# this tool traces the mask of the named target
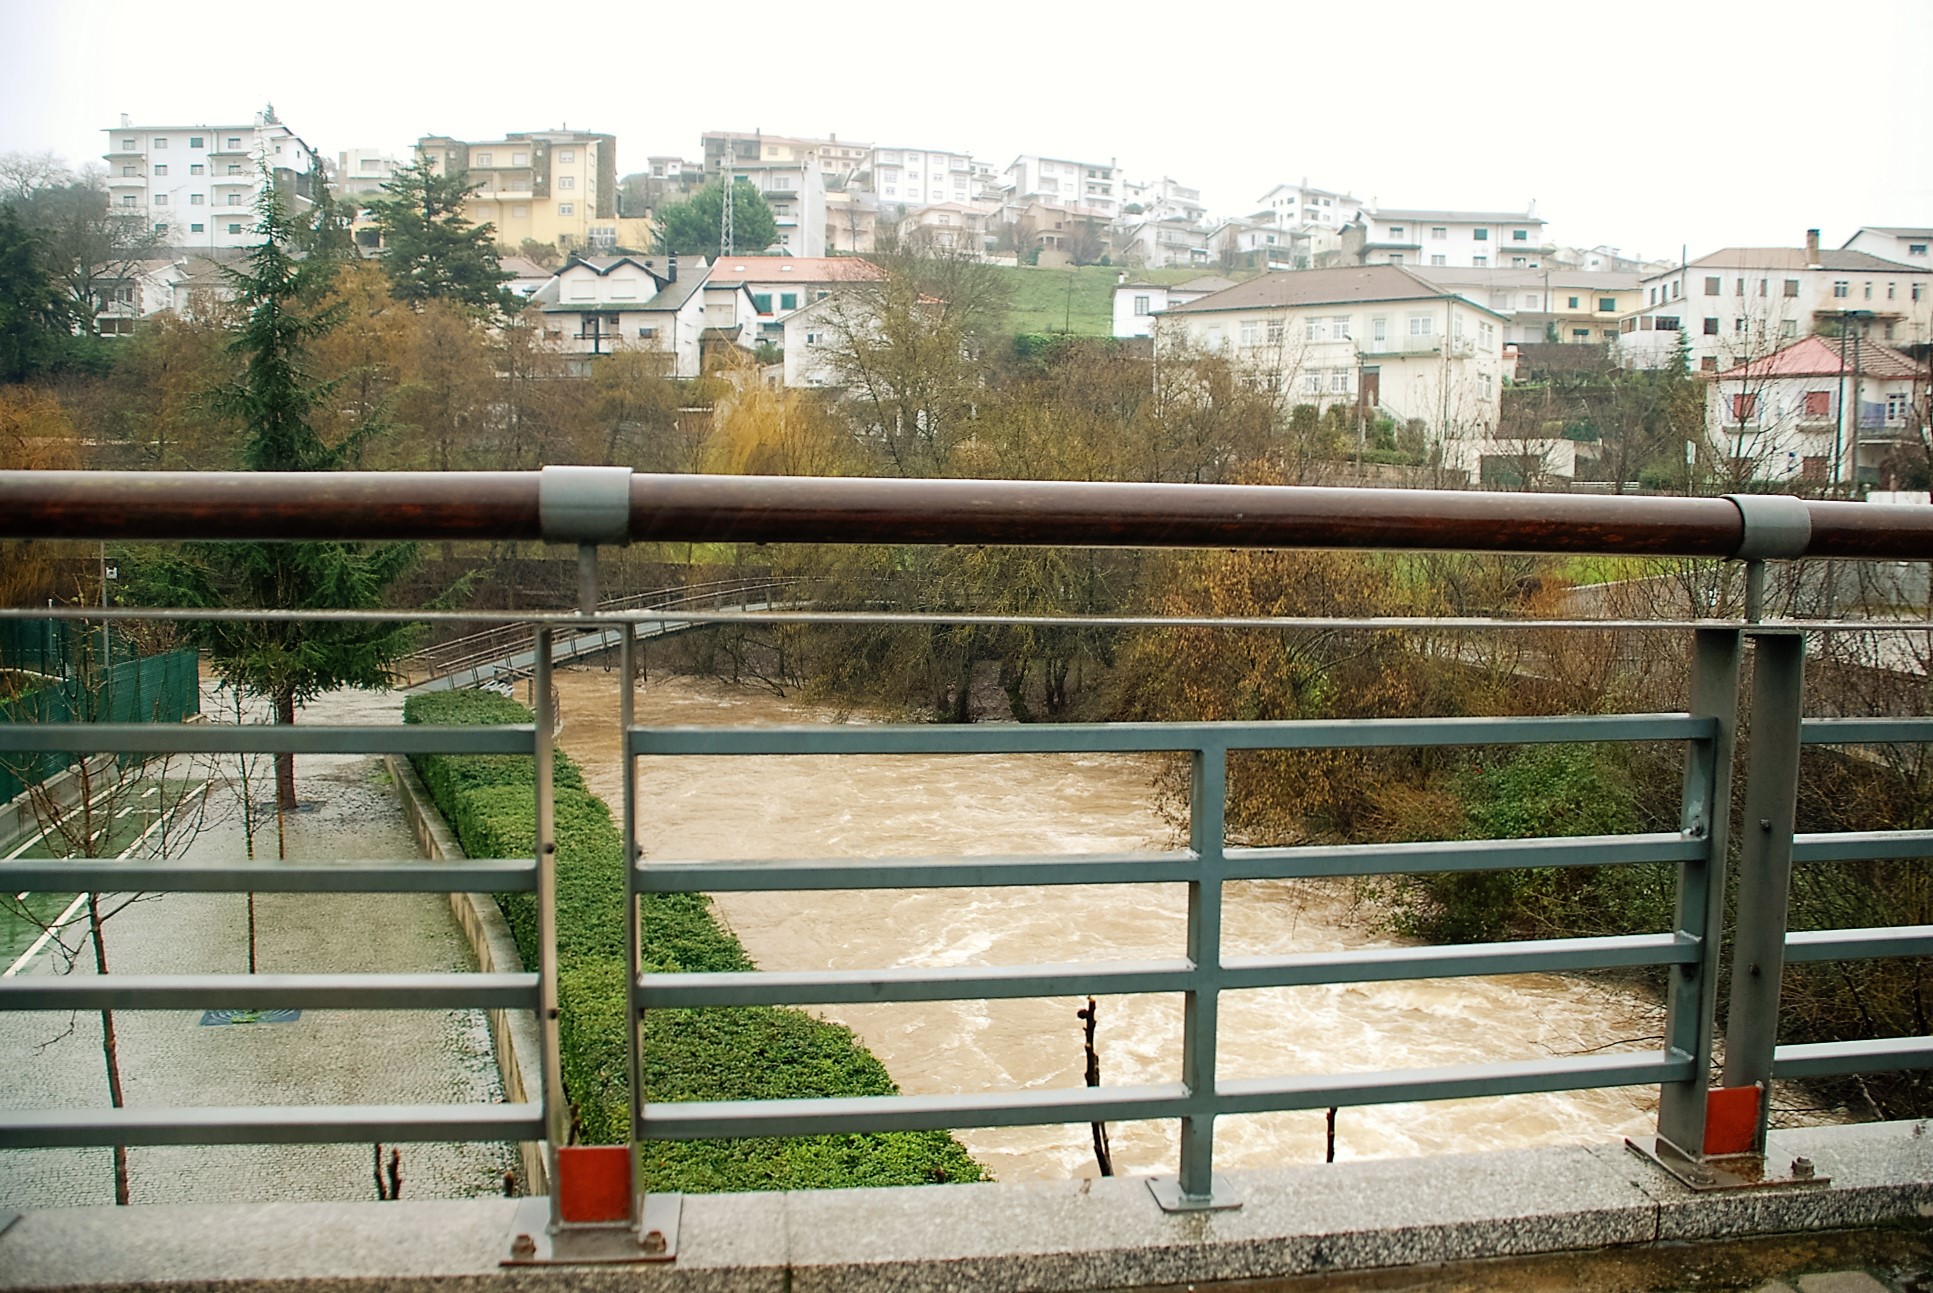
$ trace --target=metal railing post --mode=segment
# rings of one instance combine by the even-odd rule
[[[538,868],[539,1026],[542,1047],[544,1120],[547,1142],[546,1162],[550,1174],[549,1223],[553,1232],[561,1226],[558,1150],[567,1143],[569,1134],[569,1106],[563,1089],[559,1043],[559,1003],[557,949],[556,852],[553,750],[555,720],[551,697],[551,628],[541,626],[535,631],[532,688],[536,793],[535,842]]]
[[[1723,1081],[1728,1088],[1759,1084],[1761,1093],[1753,1152],[1764,1153],[1786,936],[1801,736],[1804,638],[1796,630],[1754,632],[1754,675],[1734,941]]]
[[[634,682],[636,647],[636,625],[626,622],[620,647],[620,689],[619,764],[623,780],[621,805],[629,972],[627,980],[627,1066],[631,1107],[629,1131],[632,1165],[633,1218],[643,1218],[642,1143],[638,1134],[644,1102],[641,1053],[643,1018],[639,995],[639,979],[643,971],[640,899],[636,869],[640,854],[636,842],[635,762],[629,750],[629,733],[635,722]]]
[[[1722,935],[1731,790],[1742,635],[1738,629],[1702,629],[1695,632],[1689,691],[1689,713],[1715,721],[1713,738],[1688,742],[1683,785],[1681,831],[1706,843],[1702,858],[1680,865],[1674,931],[1680,940],[1695,941],[1700,951],[1696,962],[1671,967],[1667,993],[1666,1050],[1692,1058],[1692,1077],[1661,1086],[1657,1134],[1687,1158],[1703,1154],[1714,1036],[1719,960]]]
[[[1149,1184],[1164,1211],[1190,1211],[1239,1207],[1225,1185],[1218,1195],[1213,1173],[1218,1010],[1222,975],[1220,937],[1226,864],[1224,855],[1227,749],[1216,745],[1202,745],[1191,752],[1190,845],[1195,858],[1195,873],[1188,883],[1186,955],[1192,967],[1189,989],[1184,993],[1182,1078],[1191,1111],[1180,1119],[1178,1178],[1153,1178]]]

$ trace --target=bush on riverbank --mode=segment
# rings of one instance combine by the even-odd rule
[[[628,1131],[628,1081],[625,1030],[625,893],[621,836],[604,802],[584,789],[579,769],[559,750],[555,763],[561,1068],[583,1143],[622,1143]],[[883,1095],[898,1092],[882,1065],[846,1029],[789,1007],[651,1011],[645,1020],[645,1087],[656,1101]],[[647,1189],[699,1192],[916,1184],[984,1179],[984,1171],[947,1132],[649,1143],[644,1158]],[[464,849],[472,858],[528,856],[534,847],[534,760],[515,755],[428,755],[412,760]],[[740,944],[713,919],[703,894],[647,895],[642,907],[643,959],[654,971],[741,971],[755,968]],[[444,725],[532,722],[526,707],[491,693],[457,691],[415,696],[405,704],[406,722]],[[526,893],[497,896],[526,964],[537,965],[535,895]]]

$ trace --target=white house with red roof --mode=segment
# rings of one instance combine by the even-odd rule
[[[877,280],[881,272],[867,260],[853,257],[772,257],[720,257],[710,266],[708,288],[742,287],[751,295],[760,338],[778,341],[784,316],[830,296],[849,283]]]
[[[1843,337],[1804,336],[1765,356],[1718,373],[1707,390],[1708,436],[1719,457],[1732,461],[1739,477],[1812,485],[1861,481],[1885,486],[1888,460],[1903,449],[1917,452],[1928,423],[1928,375],[1926,367],[1894,349],[1857,333]]]

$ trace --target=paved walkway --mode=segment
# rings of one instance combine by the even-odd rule
[[[119,1012],[115,1015],[128,1105],[493,1102],[503,1098],[487,1028],[480,1011],[311,1011],[292,1022],[204,1026],[199,1011]],[[257,896],[258,968],[262,973],[469,970],[469,953],[442,894],[344,895],[265,894]],[[311,1146],[139,1147],[129,1150],[133,1203],[374,1199],[369,1144]],[[357,756],[304,756],[296,762],[302,809],[288,819],[290,858],[398,859],[416,854],[378,760]],[[123,974],[247,971],[246,896],[238,894],[178,894],[142,899],[107,922],[109,970]],[[0,1013],[0,1104],[32,1107],[108,1107],[98,1014]],[[113,1203],[111,1150],[0,1151],[0,1207],[24,1209]],[[496,1194],[515,1157],[508,1145],[411,1144],[402,1147],[403,1197],[418,1199]],[[194,852],[214,860],[245,857],[239,787],[217,782]],[[305,722],[399,723],[399,696],[346,692],[323,697],[304,712]],[[252,776],[254,798],[268,800],[267,825],[257,827],[257,855],[275,855],[272,779],[266,757]],[[20,972],[51,975],[66,967],[50,948]],[[74,973],[93,973],[83,923],[65,941],[83,946]]]

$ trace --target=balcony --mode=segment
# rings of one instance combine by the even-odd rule
[[[482,1006],[520,1017],[537,1038],[532,1089],[504,1105],[0,1109],[0,1147],[526,1139],[556,1192],[525,1200],[33,1212],[0,1238],[7,1283],[30,1287],[256,1278],[278,1284],[349,1274],[413,1285],[457,1277],[512,1291],[544,1264],[651,1264],[641,1287],[1128,1287],[1691,1240],[1732,1232],[1908,1220],[1933,1203],[1920,1124],[1767,1133],[1757,1119],[1763,1083],[1788,1078],[1933,1067],[1933,1038],[1778,1045],[1781,966],[1933,954],[1933,926],[1787,931],[1790,866],[1933,855],[1933,830],[1799,834],[1790,768],[1803,746],[1899,746],[1933,741],[1933,719],[1802,717],[1800,683],[1809,638],[1871,627],[1747,617],[1617,622],[1616,629],[1682,643],[1691,674],[1684,710],[1529,717],[1142,724],[1005,724],[686,728],[638,723],[626,684],[615,737],[625,769],[641,758],[1157,752],[1190,770],[1185,843],[1141,852],[726,862],[622,855],[627,910],[650,894],[845,890],[1164,884],[1185,891],[1185,954],[1144,960],[730,973],[660,972],[628,952],[624,1045],[637,1072],[646,1010],[1165,993],[1182,1004],[1174,1079],[1140,1085],[832,1098],[652,1103],[631,1083],[630,1143],[598,1158],[569,1143],[569,1099],[560,1068],[551,668],[569,642],[607,634],[630,680],[643,639],[689,623],[844,623],[844,612],[599,603],[599,547],[634,542],[1046,545],[1663,554],[1744,561],[1752,584],[1770,559],[1933,560],[1930,511],[1755,496],[1695,499],[1041,482],[646,476],[621,468],[548,468],[541,473],[324,474],[0,472],[0,538],[494,540],[574,546],[580,555],[580,610],[489,616],[533,680],[534,723],[490,728],[0,724],[0,752],[341,751],[514,753],[531,759],[531,857],[353,864],[12,862],[11,878],[34,890],[520,892],[535,896],[537,965],[440,976],[327,974],[5,980],[0,1009],[63,1012],[299,1003],[332,1010]],[[1617,835],[1271,848],[1232,842],[1224,816],[1229,758],[1253,751],[1501,747],[1663,741],[1685,752],[1675,827]],[[1218,1071],[1221,999],[1253,989],[1637,967],[1670,973],[1663,1036],[1624,1050],[1424,1069],[1228,1077]],[[1672,867],[1677,905],[1669,927],[1635,935],[1235,956],[1221,937],[1228,887],[1256,881],[1647,864]],[[935,1186],[780,1196],[639,1194],[629,1166],[653,1141],[1128,1120],[1175,1122],[1180,1156],[1173,1176],[1048,1185]],[[1229,1172],[1214,1166],[1218,1118],[1631,1085],[1658,1089],[1658,1128],[1631,1146]],[[1604,632],[1603,622],[1444,618],[1239,622],[1222,629],[1465,635]],[[1733,765],[1747,769],[1734,946],[1723,947]],[[256,611],[237,619],[392,620],[397,612]],[[930,628],[1002,617],[887,611],[891,622]],[[1726,956],[1763,972],[1734,975],[1729,1013],[1715,1013]],[[0,619],[102,617],[79,607],[0,612]],[[626,775],[622,819],[628,843],[643,805]],[[115,611],[108,617],[194,620],[207,610]],[[1052,628],[1097,629],[1081,616],[1047,616]],[[475,614],[424,611],[423,623],[475,620]],[[242,1224],[275,1243],[234,1243]]]

